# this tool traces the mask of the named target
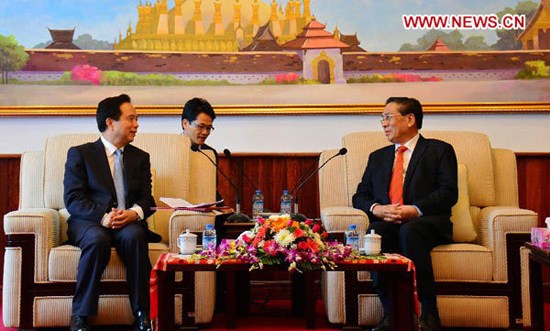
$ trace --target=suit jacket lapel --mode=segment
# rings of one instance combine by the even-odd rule
[[[422,156],[426,150],[427,146],[426,140],[420,135],[419,139],[415,147],[408,165],[405,177],[405,180],[403,188],[404,196],[406,195],[407,189],[416,168],[419,162],[422,158]]]
[[[124,183],[125,189],[126,199],[128,199],[128,179],[131,178],[132,174],[132,170],[133,170],[131,166],[134,164],[133,159],[135,155],[130,145],[126,145],[128,146],[125,146],[123,155]]]
[[[390,165],[386,167],[383,167],[384,171],[383,174],[383,178],[386,190],[386,191],[389,195],[389,186],[390,186],[393,169],[393,166],[395,158],[395,145],[391,144],[393,145],[388,146],[385,152],[384,159],[384,163]]]
[[[100,175],[104,182],[111,192],[114,199],[116,199],[116,192],[113,179],[105,150],[105,147],[99,138],[94,145],[96,155],[98,160],[97,165]]]

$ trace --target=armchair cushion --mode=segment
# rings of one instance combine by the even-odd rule
[[[49,280],[54,281],[76,281],[77,268],[81,252],[78,247],[70,245],[64,245],[53,248],[50,252],[48,262]],[[107,281],[126,280],[126,270],[122,261],[114,248],[112,248],[110,261],[102,276],[102,280]],[[163,243],[151,243],[149,246],[149,259],[153,265],[160,255],[168,251],[167,245]]]
[[[322,209],[321,216],[323,220],[323,224],[329,233],[334,232],[343,232],[347,230],[350,224],[356,224],[360,235],[364,235],[369,224],[368,216],[361,210],[345,206],[337,206],[333,207],[327,207]]]
[[[458,200],[452,209],[451,221],[453,224],[453,241],[458,243],[461,242],[471,242],[475,240],[477,236],[472,220],[470,212],[470,207],[468,189],[468,176],[467,167],[463,164],[458,164]]]
[[[479,245],[464,243],[459,244],[441,245],[434,248],[431,252],[434,276],[437,281],[479,281],[490,282],[492,279],[492,268],[490,267],[493,263],[493,252],[485,247]]]

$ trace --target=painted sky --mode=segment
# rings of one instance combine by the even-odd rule
[[[343,34],[357,33],[362,47],[369,51],[397,51],[402,44],[408,42],[413,43],[427,31],[420,30],[404,30],[401,19],[403,14],[490,14],[498,12],[508,6],[513,8],[521,0],[350,0],[311,0],[312,13],[323,23],[327,24],[327,29],[332,31],[336,25]],[[113,42],[120,32],[125,32],[130,21],[135,26],[137,19],[137,7],[139,0],[12,0],[8,1],[0,1],[0,34],[6,35],[13,34],[20,43],[29,48],[51,39],[47,28],[58,29],[69,29],[76,27],[75,37],[85,33],[91,34],[95,39]],[[475,35],[484,35],[489,45],[496,41],[495,31],[474,30],[461,32],[466,36]],[[173,7],[173,0],[168,0],[169,8]]]

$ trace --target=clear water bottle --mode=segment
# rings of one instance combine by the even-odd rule
[[[260,213],[263,213],[264,209],[264,199],[263,195],[260,190],[256,190],[252,200],[252,217],[254,218],[258,218]]]
[[[290,215],[292,211],[292,195],[288,194],[288,190],[283,190],[283,193],[281,197],[280,210],[281,215],[286,214]]]
[[[206,224],[206,227],[202,234],[202,249],[205,250],[209,249],[211,250],[215,250],[216,248],[216,239],[217,241],[216,231],[214,228],[213,224]]]
[[[354,251],[358,251],[359,249],[359,235],[357,231],[357,228],[355,224],[350,224],[349,229],[345,231],[346,241],[346,245],[347,245],[351,246]]]

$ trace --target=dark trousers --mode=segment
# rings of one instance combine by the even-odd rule
[[[387,253],[399,253],[411,259],[415,265],[417,285],[419,300],[422,305],[422,315],[429,313],[438,316],[435,284],[432,265],[432,261],[430,253],[435,246],[448,243],[446,237],[438,233],[440,232],[423,217],[401,224],[397,224],[379,221],[371,223],[368,230],[374,229],[376,233],[382,236],[382,252]],[[387,295],[387,283],[383,272],[373,272],[372,276],[375,289],[381,300],[384,310],[384,314],[387,315],[389,308],[389,301]]]
[[[126,268],[126,274],[131,308],[134,313],[138,310],[144,310],[148,312],[150,307],[149,300],[149,283],[151,266],[148,255],[148,244],[144,227],[136,223],[132,223],[119,230],[107,229],[99,224],[95,224],[82,234],[81,238],[76,238],[76,244],[82,251],[78,266],[76,290],[73,299],[72,314],[80,316],[97,316],[100,287],[100,279],[109,261],[111,253],[111,247],[115,247]]]

